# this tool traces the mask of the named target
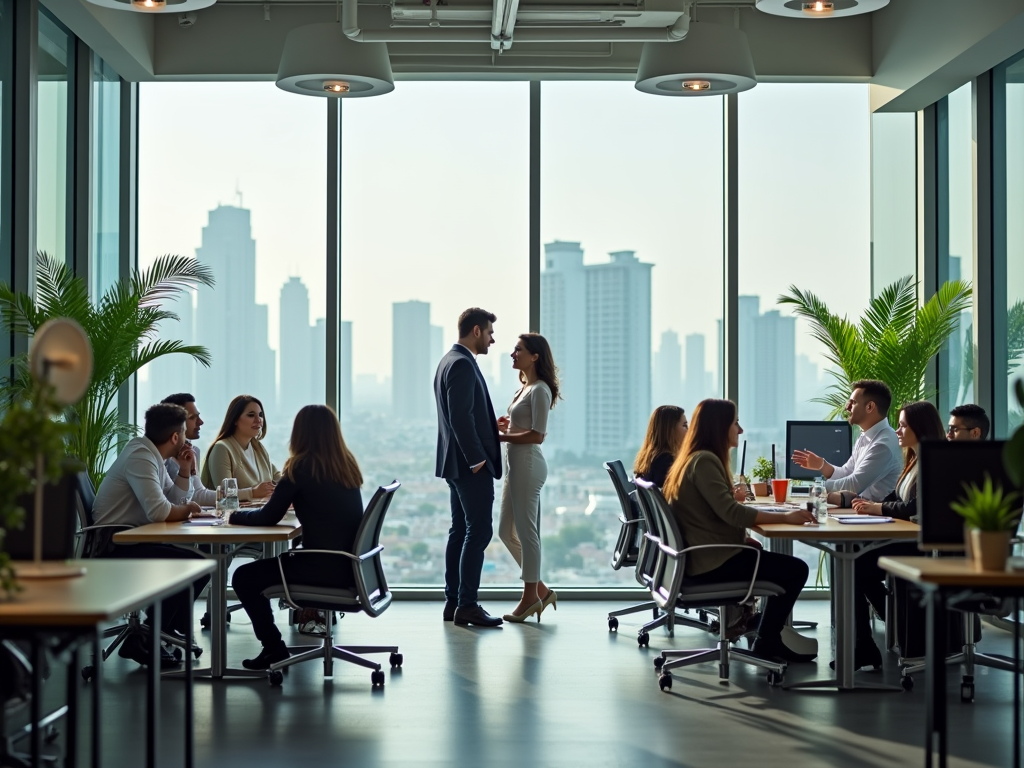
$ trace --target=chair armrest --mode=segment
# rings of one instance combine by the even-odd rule
[[[104,524],[100,525],[94,525],[81,528],[76,531],[76,535],[87,532],[104,529],[121,529],[125,530],[134,528],[133,526],[122,524]]]
[[[675,559],[679,559],[686,553],[698,550],[713,549],[746,549],[755,551],[756,555],[755,565],[746,596],[739,603],[745,603],[750,599],[757,577],[760,563],[761,549],[747,545],[736,545],[716,544],[691,546],[678,551],[662,543],[659,538],[648,533],[644,535],[656,544],[666,555]]]
[[[638,518],[631,520],[627,520],[624,516],[620,515],[618,519],[622,525],[627,526],[638,525],[642,523],[642,520]]]
[[[309,554],[330,555],[343,557],[351,561],[358,562],[364,561],[383,551],[383,545],[378,545],[377,547],[359,556],[347,552],[334,550],[306,549],[301,548],[290,550],[286,554],[291,557],[296,555]],[[282,556],[278,556],[278,562],[282,585],[285,593],[284,601],[291,607],[295,609],[301,608],[292,601],[288,584],[287,579],[284,572]]]

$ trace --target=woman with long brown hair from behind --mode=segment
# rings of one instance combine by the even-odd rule
[[[673,405],[663,405],[657,407],[650,417],[644,442],[634,461],[633,471],[635,476],[652,483],[661,488],[686,436],[688,429],[688,423],[684,409]]]
[[[686,577],[692,583],[749,582],[756,566],[758,579],[779,585],[783,594],[767,598],[752,652],[763,658],[790,662],[811,661],[814,657],[795,653],[783,644],[780,633],[808,576],[807,564],[792,556],[741,548],[745,542],[747,528],[757,524],[781,523],[800,524],[814,520],[810,513],[801,509],[780,513],[762,511],[739,503],[735,498],[730,469],[730,450],[736,447],[742,430],[738,422],[736,405],[730,401],[709,399],[698,404],[692,415],[686,438],[665,482],[663,492],[681,529],[687,546],[716,545],[737,545],[735,551],[726,547],[693,551],[686,560]]]
[[[306,405],[296,415],[290,441],[290,457],[285,465],[283,474],[270,499],[261,509],[234,512],[229,520],[231,524],[266,526],[278,524],[292,504],[303,531],[303,548],[351,552],[363,513],[360,488],[363,480],[357,461],[346,446],[337,417],[327,405]],[[252,622],[253,630],[263,647],[260,655],[242,662],[247,669],[267,669],[270,664],[285,660],[290,655],[274,620],[270,602],[262,593],[268,588],[281,583],[281,566],[285,570],[286,578],[297,583],[344,588],[354,586],[348,568],[339,568],[338,559],[329,555],[312,554],[297,556],[286,553],[279,558],[260,559],[236,568],[231,584]]]
[[[521,568],[524,585],[522,597],[512,613],[502,616],[506,622],[521,623],[534,614],[540,621],[540,614],[550,604],[557,606],[557,594],[541,581],[540,493],[547,476],[547,466],[541,447],[546,435],[548,413],[559,397],[559,381],[550,345],[541,334],[528,333],[520,335],[511,354],[513,368],[518,370],[522,386],[513,399],[506,415],[498,419],[499,440],[507,444],[505,452],[505,470],[499,524],[499,536]]]

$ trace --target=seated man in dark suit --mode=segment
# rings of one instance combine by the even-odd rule
[[[471,308],[462,313],[458,322],[460,339],[440,361],[434,383],[438,420],[436,476],[444,478],[450,489],[452,520],[446,552],[445,595],[444,621],[454,620],[456,624],[495,627],[502,624],[502,619],[490,616],[477,602],[485,549],[492,537],[493,480],[501,477],[501,457],[496,420],[486,384],[475,359],[476,355],[485,354],[494,342],[492,325],[496,318],[494,314],[478,308]]]

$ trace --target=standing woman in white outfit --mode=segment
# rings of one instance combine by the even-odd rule
[[[524,583],[523,596],[513,611],[503,617],[506,622],[522,622],[534,614],[539,622],[541,612],[550,604],[557,606],[557,595],[541,581],[540,493],[547,476],[547,466],[541,448],[547,429],[548,412],[559,397],[557,371],[548,341],[538,333],[521,334],[511,355],[513,368],[519,370],[519,379],[523,386],[515,396],[506,415],[498,419],[499,440],[506,443],[505,470],[498,535],[521,568]]]

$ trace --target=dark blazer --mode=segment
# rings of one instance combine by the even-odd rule
[[[917,515],[917,503],[916,499],[917,491],[917,485],[916,480],[909,486],[908,500],[904,501],[900,496],[897,490],[892,491],[881,503],[882,507],[882,514],[896,518],[906,520],[910,520],[911,517]]]
[[[436,467],[436,476],[448,479],[463,477],[471,473],[471,467],[483,461],[486,466],[479,471],[487,471],[496,479],[502,477],[501,456],[496,421],[486,384],[472,353],[461,344],[455,344],[440,361],[435,377],[434,386],[438,419],[438,433]]]

